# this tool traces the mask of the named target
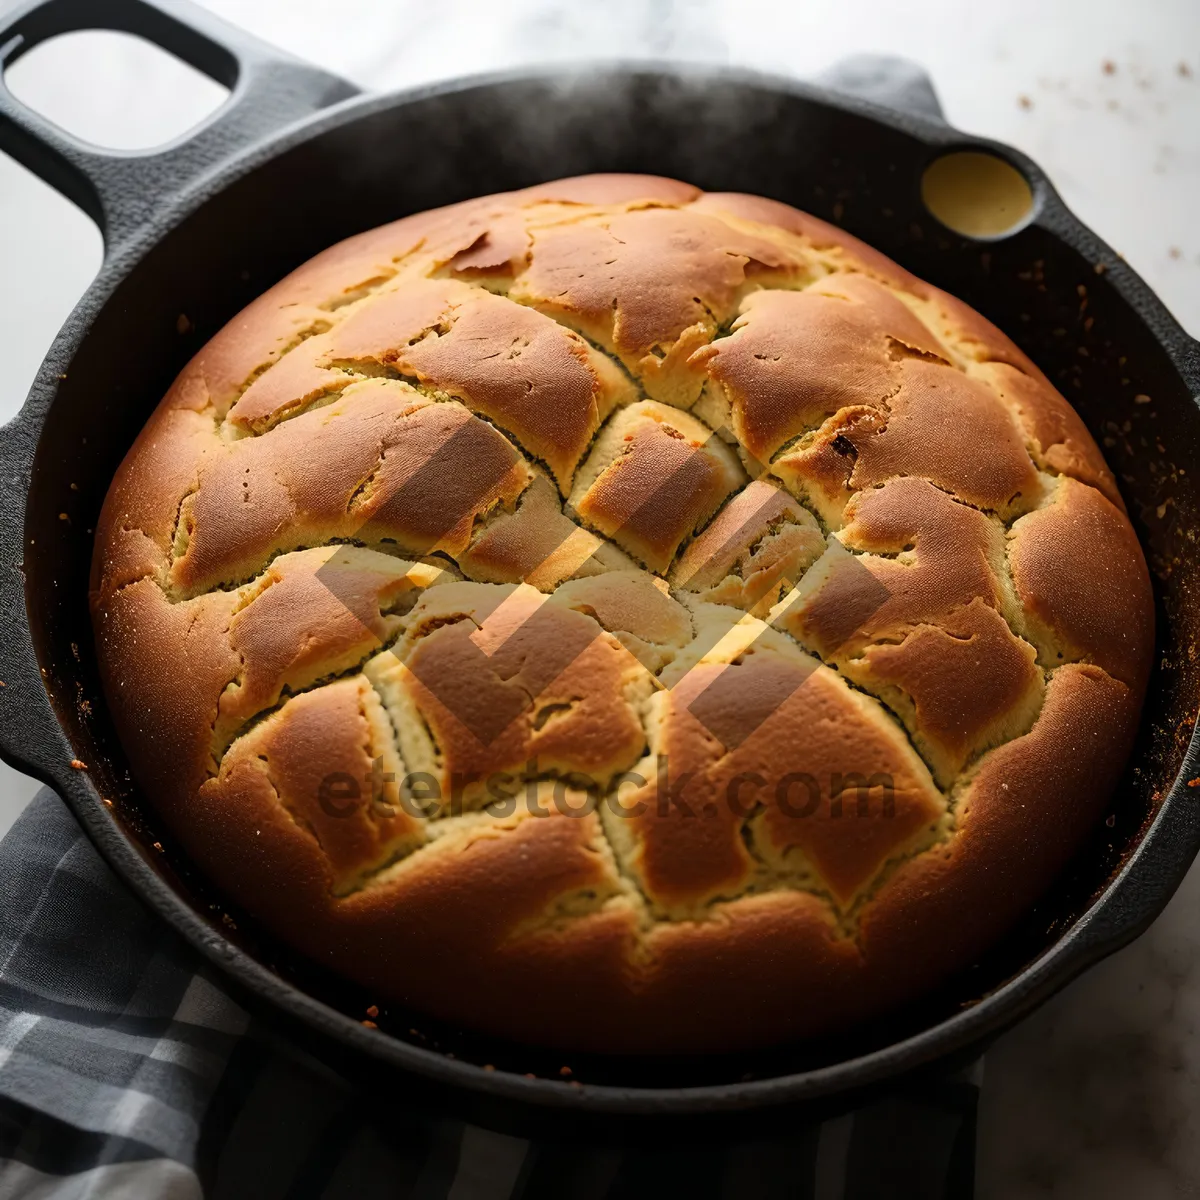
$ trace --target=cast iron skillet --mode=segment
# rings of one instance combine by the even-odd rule
[[[225,974],[244,1001],[342,1067],[413,1088],[417,1097],[504,1129],[576,1131],[610,1121],[661,1134],[680,1118],[794,1120],[851,1103],[901,1076],[963,1060],[1095,961],[1133,939],[1159,914],[1200,846],[1199,754],[1191,745],[1200,681],[1196,659],[1200,410],[1200,351],[1134,273],[1068,212],[1037,166],[1016,151],[956,132],[941,122],[928,88],[924,112],[901,112],[790,80],[712,68],[630,65],[456,82],[394,96],[358,96],[350,85],[255,42],[180,0],[52,0],[14,13],[0,30],[0,65],[59,32],[98,26],[144,35],[233,89],[227,104],[190,138],[148,155],[110,154],[83,146],[24,109],[0,86],[0,146],[77,202],[104,231],[104,268],[54,343],[22,411],[0,439],[0,754],[62,795],[98,848],[129,886]],[[118,462],[179,368],[233,313],[286,272],[335,240],[413,211],[565,175],[606,170],[670,174],[710,189],[766,193],[842,224],[923,277],[967,300],[1012,334],[1081,410],[1117,473],[1156,577],[1160,654],[1136,754],[1108,821],[1056,889],[1003,945],[921,1005],[851,1037],[753,1055],[665,1061],[569,1058],[468,1037],[401,1012],[384,1012],[378,1033],[359,1024],[372,998],[297,961],[205,889],[140,800],[99,698],[85,595],[94,521]],[[918,184],[925,165],[948,148],[984,148],[1012,162],[1030,181],[1038,203],[1033,221],[1014,235],[985,244],[950,234],[923,209]]]

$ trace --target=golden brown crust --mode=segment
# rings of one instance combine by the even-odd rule
[[[729,424],[738,441],[758,460],[768,464],[785,444],[847,407],[882,407],[899,386],[901,369],[892,348],[912,320],[911,314],[879,288],[885,311],[822,280],[802,291],[763,290],[748,295],[730,336],[703,348],[692,359],[707,369],[711,387],[722,396],[729,412]]]
[[[1124,506],[1111,471],[1077,413],[1067,405],[1040,372],[1021,370],[1002,362],[980,364],[974,374],[991,385],[995,394],[1015,415],[1025,433],[1036,461],[1047,470],[1076,479],[1095,488],[1124,513]]]
[[[763,617],[789,591],[825,549],[825,541],[812,514],[780,488],[762,479],[753,481],[729,501],[703,531],[677,556],[669,577],[673,586],[695,593],[709,602],[731,604]]]
[[[621,411],[598,440],[570,495],[573,508],[583,522],[612,540],[651,570],[662,573],[668,569],[683,541],[698,530],[745,478],[735,455],[708,428],[686,414],[655,402],[638,402]]]
[[[781,203],[646,176],[584,176],[417,215],[348,240],[297,270],[231,321],[185,368],[121,466],[99,523],[91,589],[99,659],[116,726],[140,782],[200,868],[265,926],[314,959],[414,1008],[502,1036],[606,1052],[712,1051],[824,1033],[914,997],[982,953],[1041,895],[1104,808],[1126,756],[1149,673],[1154,629],[1148,572],[1108,467],[1076,414],[1031,362],[985,319],[844,233]]]
[[[1010,532],[1008,554],[1015,590],[1024,610],[1028,632],[1054,661],[1080,660],[1093,662],[1140,694],[1145,688],[1152,651],[1152,627],[1144,617],[1150,590],[1149,576],[1141,549],[1126,517],[1094,489],[1066,477],[1059,480],[1051,503],[1017,521]]]

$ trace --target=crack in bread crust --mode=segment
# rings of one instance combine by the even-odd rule
[[[418,945],[417,927],[389,907],[463,887],[482,896],[520,860],[483,943],[446,927],[463,960],[482,956],[517,995],[558,957],[595,980],[613,1015],[592,1030],[605,1046],[644,1044],[630,1029],[686,977],[711,980],[730,930],[746,930],[749,988],[786,991],[791,970],[767,965],[794,942],[832,979],[865,979],[811,1019],[764,1017],[764,1038],[831,1027],[873,989],[881,1005],[923,987],[983,948],[1004,921],[985,918],[895,986],[875,978],[907,935],[878,932],[931,904],[922,877],[969,894],[974,879],[1044,827],[1052,844],[1005,911],[1031,903],[1098,803],[1081,782],[1064,784],[1070,817],[1002,815],[996,772],[1033,771],[1053,738],[1068,746],[1076,704],[1082,758],[1095,760],[1101,794],[1122,756],[1148,676],[1153,627],[1147,576],[1110,471],[1074,412],[1028,359],[980,316],[839,231],[771,200],[703,194],[673,181],[598,176],[460,204],[361,235],[302,266],[217,335],[182,373],[117,476],[98,530],[92,601],[105,686],[134,767],[201,864],[270,926],[311,952],[389,928]],[[747,812],[693,825],[624,820],[609,807],[630,776],[655,775],[660,750],[713,790],[727,761],[801,768],[835,742],[849,728],[901,782],[895,829],[856,791],[859,825],[827,825],[844,806],[833,777],[820,783],[816,820],[787,826],[774,780]],[[384,768],[429,777],[449,796],[402,813],[369,806],[342,826],[305,789],[319,771],[318,751],[374,778]],[[469,774],[490,769],[532,796],[597,795],[582,820],[503,815],[507,797]],[[254,813],[275,838],[256,860],[213,829]],[[681,1022],[678,1046],[733,1046],[746,1036],[709,1012],[714,1032]],[[348,949],[340,968],[390,989],[395,978]],[[303,928],[253,882],[257,873],[307,912]],[[174,731],[145,746],[165,687],[181,694],[162,708]],[[825,756],[852,790],[858,749]],[[417,1003],[439,1007],[435,969]],[[159,758],[169,749],[192,764],[175,774]],[[472,1024],[470,1008],[446,1001],[448,1015]],[[189,665],[178,681],[165,666],[173,653]],[[561,1026],[546,1036],[569,1045],[577,1035]],[[991,673],[972,701],[971,672]],[[312,746],[288,734],[307,720]],[[325,878],[308,899],[297,880]]]

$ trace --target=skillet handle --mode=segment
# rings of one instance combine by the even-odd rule
[[[0,147],[73,201],[99,224],[109,259],[167,202],[226,158],[293,121],[357,94],[357,88],[340,78],[294,58],[229,25],[189,0],[32,0],[0,20]],[[200,126],[175,142],[148,152],[111,152],[83,143],[21,104],[3,84],[3,71],[39,43],[68,32],[97,28],[128,33],[145,38],[230,89],[229,99]]]
[[[882,106],[945,122],[945,116],[931,79],[924,69],[910,60],[899,56],[868,54],[858,54],[839,60],[816,76],[815,81],[835,91],[846,93]]]

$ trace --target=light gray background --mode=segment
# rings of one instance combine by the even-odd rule
[[[908,55],[929,69],[952,124],[1016,144],[1042,163],[1070,205],[1133,264],[1195,335],[1200,327],[1200,0],[1010,0],[999,6],[968,0],[736,0],[607,0],[601,5],[568,0],[338,0],[205,0],[214,11],[300,56],[319,61],[365,87],[387,89],[527,62],[613,56],[682,57],[810,75],[850,52]],[[1200,933],[1194,915],[1200,900],[1200,867],[1150,933],[1080,981],[999,1044],[988,1057],[980,1135],[980,1200],[1042,1196],[1161,1200],[1200,1196]],[[8,83],[24,99],[85,138],[125,148],[155,145],[183,131],[221,101],[222,89],[134,41],[116,35],[80,34],[40,49],[8,72]],[[90,221],[26,172],[0,155],[0,423],[17,411],[49,341],[100,265],[101,241]],[[37,787],[0,763],[0,833]]]

